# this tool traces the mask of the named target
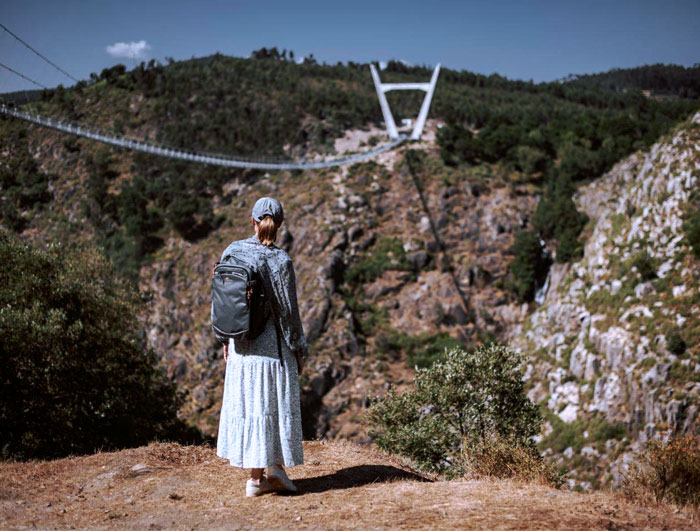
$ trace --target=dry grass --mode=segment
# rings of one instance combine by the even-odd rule
[[[312,441],[304,443],[306,464],[288,470],[301,491],[296,496],[268,495],[256,499],[243,496],[246,471],[235,468],[216,456],[213,448],[156,443],[140,448],[58,460],[0,464],[0,529],[17,529],[26,527],[96,529],[118,528],[193,529],[286,528],[290,526],[315,529],[382,528],[402,529],[446,527],[501,529],[547,528],[564,529],[660,529],[697,529],[697,520],[664,504],[637,505],[614,493],[581,494],[521,481],[496,479],[437,481],[415,473],[399,459],[354,444]]]
[[[496,436],[485,440],[480,444],[475,444],[469,440],[464,440],[462,445],[461,460],[467,475],[476,479],[490,477],[519,480],[531,483],[558,488],[564,484],[564,475],[558,472],[555,466],[547,463],[536,450],[526,448],[509,442]]]
[[[658,502],[666,502],[689,507],[695,511],[696,517],[700,518],[700,437],[691,435],[675,437],[667,441],[650,440],[636,462],[630,468],[624,479],[623,490],[628,497],[641,503]]]

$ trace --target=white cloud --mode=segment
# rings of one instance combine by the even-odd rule
[[[379,61],[379,68],[382,72],[388,66],[388,62],[386,61]]]
[[[117,58],[140,59],[145,59],[152,47],[144,40],[129,43],[123,42],[118,42],[108,46],[106,48],[107,53],[113,57]]]

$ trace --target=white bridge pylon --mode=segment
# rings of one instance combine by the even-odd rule
[[[414,140],[420,139],[427,117],[440,69],[440,64],[438,63],[433,72],[430,82],[424,83],[381,83],[377,70],[373,64],[370,64],[371,71],[389,137],[392,139],[399,139],[399,134],[395,122],[387,101],[385,93],[392,90],[421,90],[426,92],[422,105],[410,138]]]

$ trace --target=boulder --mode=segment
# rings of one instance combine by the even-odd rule
[[[407,253],[406,257],[408,261],[412,267],[415,271],[419,271],[423,269],[427,266],[430,261],[430,255],[425,251],[416,251]]]
[[[330,279],[332,282],[332,291],[335,291],[336,287],[342,284],[346,267],[344,260],[344,256],[342,251],[337,249],[332,251],[323,268],[323,274],[326,279]]]
[[[361,226],[357,225],[352,225],[348,230],[348,236],[350,241],[352,242],[357,240],[364,234],[364,230]]]
[[[193,389],[192,396],[196,406],[197,406],[197,409],[201,411],[210,405],[210,401],[209,392],[207,388],[204,384],[200,384]]]
[[[312,342],[318,338],[325,329],[330,307],[330,299],[328,294],[317,303],[312,306],[309,313],[310,315],[304,325],[305,334],[308,342]]]
[[[467,324],[469,320],[466,312],[465,312],[461,301],[453,301],[442,305],[444,314],[443,318],[443,322],[448,325],[462,325]]]
[[[577,343],[576,346],[571,353],[569,368],[572,374],[578,378],[583,377],[586,369],[586,364],[589,353],[585,348],[582,343]]]
[[[594,389],[593,402],[590,407],[590,411],[599,411],[607,415],[612,411],[612,407],[621,396],[622,392],[619,376],[615,373],[609,373],[598,378],[595,383]]]
[[[600,368],[600,361],[595,354],[589,352],[587,356],[586,362],[586,366],[584,374],[584,378],[589,381],[592,381],[598,373]]]
[[[668,379],[668,375],[670,367],[670,364],[666,363],[658,363],[648,371],[642,376],[642,382],[646,385],[650,387],[655,387],[663,383]]]
[[[362,251],[366,250],[371,247],[375,243],[376,239],[376,233],[370,233],[360,242],[359,247]]]
[[[635,295],[638,299],[642,299],[654,294],[655,290],[651,282],[645,282],[635,285]]]

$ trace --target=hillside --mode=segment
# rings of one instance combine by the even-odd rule
[[[700,94],[700,83],[697,75],[700,67],[697,63],[694,67],[685,67],[677,65],[669,65],[658,64],[626,69],[614,69],[608,72],[594,74],[571,76],[571,83],[581,87],[602,89],[620,92],[631,90],[648,90],[653,95],[671,95],[684,97],[697,98]]]
[[[307,441],[304,446],[306,464],[288,470],[300,493],[287,496],[268,494],[256,499],[244,497],[246,473],[216,456],[213,448],[154,443],[146,447],[57,460],[20,463],[0,463],[0,524],[4,529],[69,527],[81,529],[132,528],[167,529],[209,529],[254,528],[264,524],[266,528],[357,529],[434,528],[438,526],[481,529],[696,529],[697,523],[692,514],[666,505],[641,506],[630,503],[616,493],[602,492],[584,494],[511,481],[481,480],[431,481],[385,455],[349,443]]]
[[[651,422],[661,425],[671,410],[678,430],[697,431],[692,396],[697,352],[697,331],[682,335],[689,348],[683,359],[667,361],[667,352],[650,341],[671,331],[668,319],[696,326],[693,314],[697,262],[687,251],[674,286],[686,285],[683,310],[656,314],[659,332],[626,329],[627,341],[640,341],[643,350],[637,372],[625,373],[621,364],[604,365],[604,340],[624,325],[612,326],[627,296],[633,297],[632,275],[607,300],[605,288],[592,298],[600,308],[587,307],[589,301],[559,301],[559,290],[586,282],[572,278],[576,270],[591,268],[608,225],[643,236],[626,218],[647,219],[656,198],[675,213],[652,239],[651,256],[660,241],[679,247],[679,205],[686,205],[689,184],[639,195],[615,216],[601,216],[603,205],[629,193],[615,183],[638,173],[648,147],[699,105],[697,100],[652,101],[637,94],[622,94],[564,83],[539,85],[444,69],[423,140],[379,156],[375,161],[331,170],[271,173],[227,170],[170,161],[115,149],[6,119],[2,119],[2,223],[33,242],[78,241],[99,247],[146,297],[143,333],[162,361],[168,375],[188,396],[180,415],[208,435],[216,435],[225,363],[209,327],[210,268],[230,241],[251,235],[249,212],[258,196],[273,195],[282,201],[287,216],[278,242],[294,258],[304,327],[312,353],[302,381],[305,437],[370,441],[361,417],[369,396],[384,393],[390,384],[407,385],[416,366],[428,366],[447,346],[513,339],[532,357],[531,396],[550,410],[549,421],[560,441],[543,434],[542,448],[581,475],[570,478],[583,489],[609,482],[608,462],[621,459]],[[79,86],[48,93],[36,108],[45,113],[184,147],[281,158],[358,151],[381,140],[380,114],[366,65],[299,65],[273,57],[246,59],[214,56],[170,65],[142,65],[129,72],[115,66]],[[512,291],[515,234],[532,228],[538,204],[561,182],[567,191],[608,171],[607,176],[583,189],[575,203],[591,218],[580,239],[588,242],[581,264],[554,264],[544,307],[520,298]],[[645,178],[661,172],[660,183],[692,168],[695,133],[692,126],[676,141],[668,136],[653,148],[669,160]],[[634,404],[647,370],[656,370],[657,360],[673,377],[673,401],[657,398],[671,389],[660,376],[646,384],[649,417],[642,422],[612,400],[614,373],[626,404]],[[572,421],[597,394],[607,399],[606,416],[590,424]],[[381,77],[391,81],[419,80],[428,70],[391,63]],[[600,336],[580,337],[566,323],[585,309]],[[591,284],[625,274],[613,260],[587,281]],[[391,102],[397,116],[412,115],[415,97]],[[651,285],[653,290],[675,298],[677,287]],[[588,427],[597,439],[589,444],[581,437]],[[581,350],[594,369],[587,376]],[[548,237],[549,252],[562,243]],[[632,157],[610,169],[618,159]]]
[[[690,247],[683,225],[689,214],[697,208],[697,184],[700,173],[700,113],[646,151],[638,153],[622,161],[600,179],[580,190],[576,200],[591,218],[583,259],[553,267],[544,303],[520,326],[511,330],[511,339],[533,359],[527,373],[533,385],[529,397],[546,405],[551,417],[542,445],[552,449],[560,462],[578,470],[577,480],[597,484],[602,480],[618,485],[620,472],[625,470],[634,451],[639,451],[646,440],[661,432],[697,434],[700,382],[699,264]]]

